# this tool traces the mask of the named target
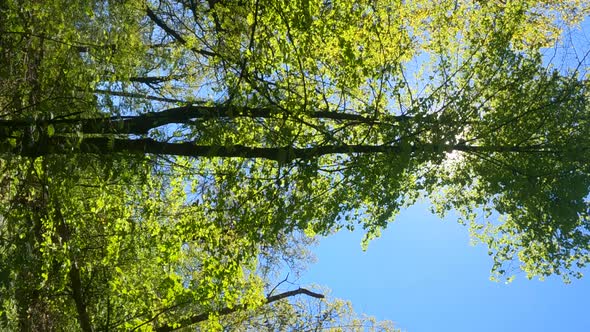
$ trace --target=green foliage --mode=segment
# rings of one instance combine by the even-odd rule
[[[270,301],[268,294],[282,259],[294,266],[304,265],[310,255],[304,250],[315,235],[327,235],[343,228],[366,230],[364,247],[406,207],[427,195],[436,213],[457,210],[475,238],[489,246],[495,277],[509,277],[508,264],[517,259],[529,277],[558,274],[577,277],[590,258],[588,195],[590,189],[588,87],[583,60],[559,71],[545,62],[543,49],[560,41],[562,32],[578,24],[590,10],[587,1],[479,1],[463,0],[373,1],[265,0],[237,1],[50,1],[0,1],[0,262],[1,323],[9,330],[145,330],[202,329],[306,329],[312,324],[336,331],[342,323],[362,331],[368,321],[376,331],[394,328],[357,317],[341,301],[325,302],[319,314],[295,300]],[[325,317],[314,324],[313,313]]]

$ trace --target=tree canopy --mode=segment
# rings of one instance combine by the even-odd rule
[[[549,59],[547,50],[560,44],[564,33],[580,24],[590,9],[588,1],[368,0],[357,1],[207,0],[52,1],[48,2],[0,0],[0,169],[0,288],[3,325],[23,331],[52,330],[61,325],[85,331],[134,330],[170,331],[196,325],[201,329],[299,329],[309,326],[337,328],[336,316],[352,320],[360,330],[368,320],[358,320],[341,302],[330,302],[314,322],[302,302],[288,300],[293,296],[324,297],[308,289],[273,292],[280,264],[296,265],[306,261],[306,248],[315,236],[360,227],[366,231],[365,245],[394,219],[399,210],[428,197],[436,214],[457,210],[476,238],[489,247],[495,277],[510,277],[507,265],[517,260],[529,277],[555,274],[578,277],[590,259],[590,159],[589,86],[585,48],[576,61]],[[268,319],[268,309],[280,314]],[[374,328],[392,329],[387,323]]]

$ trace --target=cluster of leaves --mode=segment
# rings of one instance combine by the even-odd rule
[[[441,214],[455,208],[471,226],[474,236],[487,244],[495,260],[494,272],[503,276],[506,264],[518,258],[529,275],[574,274],[590,260],[588,201],[590,182],[589,158],[588,85],[582,74],[582,61],[569,72],[552,69],[541,56],[543,48],[557,42],[563,28],[579,23],[590,7],[585,1],[368,0],[355,2],[306,0],[114,1],[53,1],[49,3],[7,0],[0,2],[0,175],[0,287],[3,323],[12,330],[54,330],[57,326],[75,330],[175,330],[196,324],[201,329],[257,330],[327,328],[363,329],[368,320],[356,320],[341,302],[324,303],[312,310],[303,302],[287,301],[291,295],[322,296],[304,289],[281,296],[270,292],[279,261],[302,264],[307,256],[305,249],[313,237],[360,226],[367,231],[365,245],[404,208],[423,196],[431,196],[434,210]],[[496,212],[499,221],[486,222]],[[372,328],[393,329],[376,323]]]

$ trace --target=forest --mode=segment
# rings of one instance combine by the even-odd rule
[[[493,279],[510,280],[509,266],[518,266],[530,279],[558,275],[566,282],[582,277],[581,271],[590,261],[590,118],[590,46],[567,41],[590,13],[590,3],[585,0],[358,0],[125,0],[0,0],[0,315],[0,328],[12,331],[395,331],[395,324],[355,313],[350,303],[328,297],[322,289],[294,287],[287,281],[310,265],[318,238],[339,232],[362,228],[364,249],[403,209],[425,200],[438,217],[456,212],[474,240],[488,247]]]

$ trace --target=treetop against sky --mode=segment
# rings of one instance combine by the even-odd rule
[[[291,265],[305,260],[306,237],[362,226],[368,240],[378,235],[403,207],[412,205],[421,197],[429,197],[438,215],[455,209],[470,226],[474,237],[487,244],[494,259],[493,275],[504,276],[507,265],[516,260],[529,276],[576,276],[589,259],[588,196],[590,182],[587,61],[585,45],[576,45],[577,57],[547,58],[547,50],[563,42],[588,13],[587,1],[278,1],[100,1],[2,2],[0,29],[0,165],[4,171],[0,188],[4,266],[0,285],[5,323],[22,330],[70,324],[86,331],[130,328],[164,331],[204,322],[214,328],[259,323],[265,303],[272,304],[273,266],[284,258]],[[295,302],[267,307],[291,313],[298,308]],[[332,303],[329,312],[346,313],[342,304]],[[304,324],[286,319],[275,324]]]

